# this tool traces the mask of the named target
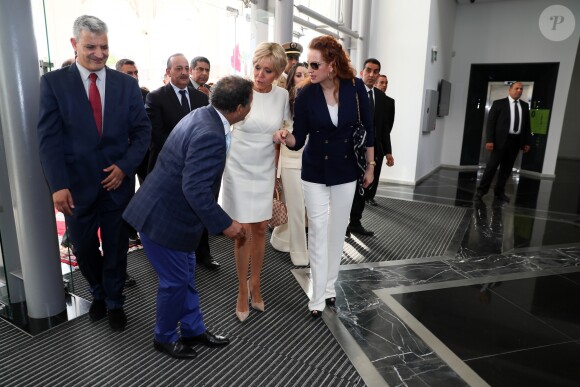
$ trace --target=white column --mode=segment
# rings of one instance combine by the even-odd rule
[[[0,222],[5,265],[10,286],[16,282],[13,277],[22,277],[29,317],[38,319],[57,315],[66,309],[54,210],[50,193],[40,165],[36,133],[39,101],[38,61],[30,0],[24,1],[0,1],[0,92],[0,141],[3,151],[0,155],[0,176],[2,189]],[[11,299],[11,303],[23,301]],[[5,237],[4,230],[10,237]]]

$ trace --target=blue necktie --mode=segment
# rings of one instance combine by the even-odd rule
[[[231,140],[231,130],[225,135],[226,147],[226,151],[228,151],[230,146]]]

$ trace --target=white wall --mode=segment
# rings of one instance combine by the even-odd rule
[[[429,21],[428,38],[426,47],[422,47],[426,56],[424,89],[437,90],[439,82],[443,78],[449,81],[453,36],[456,11],[456,0],[438,0],[431,2],[431,7]],[[436,130],[426,133],[420,133],[419,137],[417,166],[416,167],[415,182],[427,175],[440,166],[442,157],[444,133],[444,118],[438,118],[436,122]],[[437,47],[437,60],[433,62],[431,56],[432,47]]]
[[[377,58],[381,62],[382,72],[389,76],[387,95],[395,99],[396,113],[394,125],[391,136],[395,166],[389,168],[383,166],[380,179],[408,184],[414,184],[416,180],[417,163],[419,150],[419,141],[425,79],[426,50],[428,38],[429,15],[432,0],[377,0],[372,3],[371,27],[372,35],[369,42],[369,56]]]
[[[457,11],[453,44],[455,55],[452,61],[451,74],[452,89],[450,115],[443,121],[444,131],[444,140],[441,164],[459,165],[463,134],[470,68],[472,64],[480,64],[560,62],[558,77],[544,163],[542,173],[550,175],[554,173],[566,105],[580,32],[580,0],[560,0],[556,2],[549,0],[503,0],[505,1],[477,4],[457,5]],[[539,16],[545,8],[555,4],[564,5],[572,11],[576,20],[576,27],[571,37],[561,42],[550,41],[541,34],[539,27]]]

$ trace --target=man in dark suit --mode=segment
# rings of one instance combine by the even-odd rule
[[[372,114],[375,141],[374,160],[369,163],[375,165],[374,170],[374,179],[372,185],[365,189],[364,195],[360,195],[359,191],[355,191],[352,208],[351,208],[349,225],[347,229],[347,237],[351,233],[355,233],[366,236],[371,236],[375,233],[363,227],[361,221],[366,199],[374,203],[374,197],[380,174],[380,170],[383,157],[387,157],[386,165],[390,167],[394,164],[390,139],[390,133],[393,125],[394,117],[394,100],[388,97],[381,91],[373,86],[374,85],[380,73],[381,66],[379,60],[372,58],[365,60],[363,69],[360,74],[367,92]]]
[[[395,115],[395,99],[385,95],[388,85],[388,79],[386,75],[379,75],[375,82],[375,86],[373,92],[375,103],[374,116],[375,138],[375,160],[377,164],[375,168],[373,184],[365,191],[365,197],[366,203],[376,207],[379,204],[374,200],[377,190],[384,156],[386,159],[385,164],[389,167],[394,166],[394,159],[392,154],[392,150],[390,134],[394,123]],[[379,93],[377,89],[383,92],[383,94]]]
[[[499,165],[499,173],[494,190],[495,194],[495,200],[499,202],[510,202],[509,197],[505,195],[505,187],[520,149],[525,153],[529,151],[532,138],[531,133],[529,107],[527,103],[520,100],[524,87],[521,82],[513,82],[508,91],[508,97],[494,101],[488,115],[486,131],[486,148],[491,154],[475,196],[475,201],[480,201],[488,191],[497,169]]]
[[[152,171],[156,163],[157,158],[166,140],[173,129],[179,121],[191,111],[209,104],[209,100],[206,95],[188,86],[189,78],[189,62],[183,54],[178,53],[172,55],[168,58],[166,72],[170,78],[169,83],[149,93],[146,98],[145,108],[152,124],[152,136],[150,150],[148,173]]]
[[[191,60],[190,67],[190,78],[189,85],[195,89],[204,93],[209,97],[210,95],[210,87],[207,83],[209,79],[210,69],[210,63],[208,59],[202,56],[197,56]]]
[[[151,127],[144,108],[138,84],[134,78],[105,67],[108,55],[107,25],[96,17],[84,15],[75,20],[71,42],[77,56],[76,62],[70,66],[44,75],[41,79],[39,120],[37,130],[41,163],[57,210],[64,213],[73,249],[82,273],[89,284],[93,299],[89,312],[91,320],[99,320],[108,314],[109,326],[119,332],[125,328],[127,320],[123,307],[124,302],[123,289],[127,262],[128,232],[122,218],[122,213],[133,193],[135,171],[144,155],[150,140]],[[99,240],[97,232],[100,227],[103,255],[99,250]]]
[[[154,338],[154,348],[175,358],[193,358],[197,355],[193,345],[199,344],[214,347],[228,345],[229,339],[214,335],[206,329],[200,309],[198,293],[195,287],[195,250],[205,227],[213,233],[222,233],[232,239],[244,238],[244,231],[240,223],[230,218],[216,202],[215,195],[220,184],[230,137],[230,125],[244,119],[250,109],[252,100],[252,82],[239,77],[229,76],[221,79],[213,88],[212,105],[200,108],[185,117],[171,132],[154,168],[129,204],[123,217],[139,231],[147,256],[158,275],[157,314]],[[177,333],[180,324],[181,338]]]
[[[170,56],[167,61],[167,67],[166,71],[170,78],[170,82],[166,85],[149,93],[146,99],[146,111],[152,123],[152,138],[149,161],[149,173],[153,170],[159,153],[163,147],[167,138],[178,122],[192,110],[208,105],[209,101],[208,96],[188,85],[189,81],[189,63],[184,55],[179,53]],[[220,265],[211,255],[209,244],[209,236],[206,229],[196,252],[197,262],[212,270],[218,269]]]

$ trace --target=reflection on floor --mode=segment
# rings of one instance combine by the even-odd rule
[[[479,172],[441,169],[416,187],[396,186],[381,183],[379,205],[392,198],[441,204],[470,209],[470,221],[461,224],[463,238],[455,255],[415,258],[410,260],[342,266],[337,285],[338,296],[336,311],[326,310],[323,318],[349,356],[368,385],[443,386],[489,385],[498,386],[529,385],[577,385],[580,376],[580,249],[580,162],[559,161],[555,179],[551,180],[514,176],[506,190],[512,204],[494,203],[491,193],[479,204],[472,201]],[[307,293],[309,270],[299,269],[293,272]],[[365,236],[346,243],[365,243]],[[381,227],[376,224],[365,224],[366,228]]]

